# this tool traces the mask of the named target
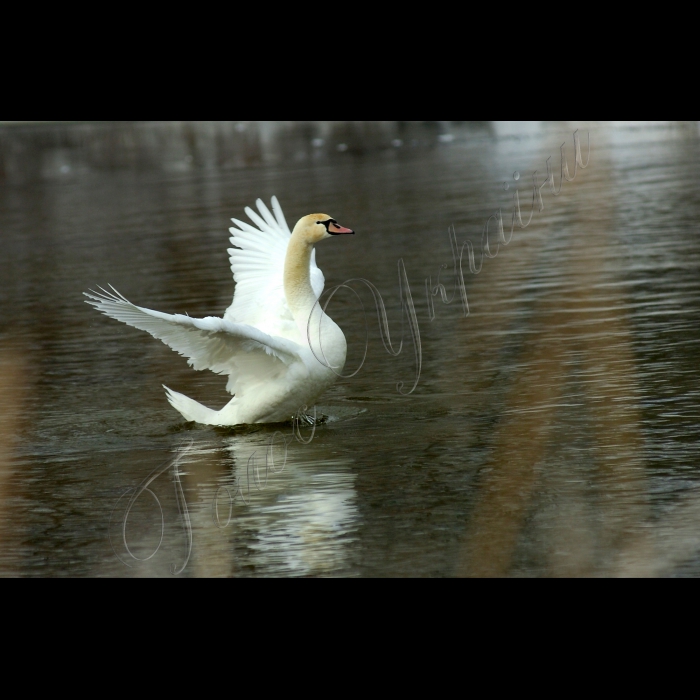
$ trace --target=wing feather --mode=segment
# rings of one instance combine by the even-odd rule
[[[272,238],[281,240],[282,242],[286,242],[286,234],[284,237],[277,227],[276,223],[272,226],[257,214],[257,213],[249,207],[245,209],[246,214],[258,227],[261,232],[269,234]]]
[[[243,356],[251,354],[267,360],[273,370],[278,371],[282,365],[290,365],[298,360],[299,356],[294,344],[281,338],[274,338],[258,329],[242,324],[235,324],[219,318],[194,319],[187,316],[166,314],[133,305],[111,286],[112,292],[100,288],[101,292],[84,294],[91,300],[87,302],[109,317],[146,332],[163,342],[188,360],[189,365],[198,371],[210,370],[218,374],[234,374],[240,363],[245,361]]]
[[[276,196],[273,196],[272,199],[273,210],[275,214],[276,219],[281,229],[291,237],[292,233],[288,225],[282,209],[280,204]]]
[[[245,236],[240,235],[246,233],[252,234],[252,240],[257,240],[261,233],[265,233],[251,225],[241,221],[234,218],[232,221],[240,230],[232,229],[232,233],[237,236],[241,236],[243,238],[249,238]]]
[[[269,209],[261,199],[258,199],[256,203],[259,210],[263,217],[267,223],[273,230],[278,231],[280,227],[278,222],[271,213]],[[285,233],[284,229],[281,233]]]

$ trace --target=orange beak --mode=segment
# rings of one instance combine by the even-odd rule
[[[354,235],[355,232],[347,228],[342,227],[336,224],[331,223],[328,228],[329,233],[333,235]]]

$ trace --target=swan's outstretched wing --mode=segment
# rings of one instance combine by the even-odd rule
[[[87,302],[109,317],[141,330],[146,331],[189,360],[189,365],[198,371],[210,370],[218,374],[232,374],[229,389],[233,394],[279,375],[300,358],[294,343],[271,336],[257,329],[244,324],[235,324],[219,318],[196,319],[180,315],[170,315],[135,306],[112,288],[114,293],[108,292],[84,294],[92,301]]]
[[[296,326],[286,301],[283,284],[285,260],[291,233],[277,198],[272,198],[273,215],[261,199],[256,202],[260,215],[248,207],[245,212],[255,226],[233,219],[236,228],[229,229],[233,235],[231,242],[235,247],[229,251],[236,287],[233,303],[224,316],[227,321],[248,324],[273,335],[288,335],[295,332]],[[315,292],[320,298],[326,282],[317,265],[315,251],[311,263],[311,282]]]

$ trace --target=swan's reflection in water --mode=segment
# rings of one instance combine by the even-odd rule
[[[338,458],[318,443],[303,446],[296,441],[289,445],[286,465],[282,438],[277,437],[274,463],[268,457],[273,431],[265,430],[255,434],[225,437],[216,447],[210,441],[194,442],[183,464],[185,490],[190,506],[193,540],[191,571],[194,576],[324,576],[349,574],[351,550],[359,520],[356,500],[355,479],[349,460]]]

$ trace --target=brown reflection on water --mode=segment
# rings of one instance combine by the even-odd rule
[[[506,576],[513,570],[516,550],[526,528],[526,519],[545,506],[535,492],[538,486],[554,488],[558,498],[540,525],[546,573],[555,576],[584,576],[599,573],[596,551],[619,552],[649,515],[640,430],[640,417],[636,408],[636,369],[624,303],[606,270],[614,203],[600,194],[612,190],[604,175],[609,169],[586,172],[587,187],[579,186],[571,201],[582,203],[570,224],[574,234],[568,236],[566,255],[557,257],[559,282],[536,303],[530,321],[530,337],[525,341],[505,403],[504,415],[496,430],[492,457],[482,487],[482,497],[471,522],[460,574],[472,576]],[[573,470],[564,476],[543,473],[558,437],[555,432],[562,405],[573,400],[591,435],[590,454],[596,463],[588,475],[572,464]],[[598,517],[592,517],[585,504],[592,498],[598,502]],[[577,383],[577,395],[572,395],[571,382]]]
[[[551,576],[660,575],[666,571],[649,530],[652,522],[639,399],[639,382],[627,301],[621,294],[619,270],[611,269],[614,242],[609,233],[615,226],[614,198],[600,195],[611,190],[604,168],[595,173],[589,173],[575,201],[589,201],[576,213],[584,225],[567,240],[565,253],[556,274],[560,281],[536,303],[529,321],[529,337],[523,344],[492,442],[492,453],[480,485],[480,500],[471,518],[458,572],[460,576],[501,577],[519,572],[524,538],[535,538],[543,574]],[[588,433],[581,463],[562,464],[561,444],[568,437],[559,424],[564,409],[574,410],[575,431]],[[501,299],[491,294],[484,313],[491,324],[504,316],[494,312]],[[678,525],[699,508],[693,499],[674,515]],[[694,536],[675,562],[689,556],[698,539]],[[497,266],[493,266],[489,276],[500,274]],[[527,247],[518,245],[521,256]]]
[[[8,344],[0,344],[0,534],[0,560],[5,560],[5,555],[18,550],[22,528],[13,520],[9,505],[18,496],[17,449],[19,445],[19,434],[27,392],[28,367],[21,349]],[[14,562],[10,556],[9,562],[0,567],[0,575],[6,576],[15,573]]]
[[[188,502],[189,516],[196,545],[192,549],[187,575],[197,578],[229,578],[237,576],[237,569],[234,559],[234,551],[229,542],[222,534],[217,525],[221,526],[226,525],[229,515],[229,502],[224,494],[219,498],[218,490],[202,489],[201,484],[217,484],[227,477],[226,462],[221,459],[220,452],[209,444],[199,445],[185,441],[184,445],[189,454],[182,468],[185,493]],[[214,508],[217,504],[221,506],[215,512]],[[220,518],[215,521],[216,514]]]

